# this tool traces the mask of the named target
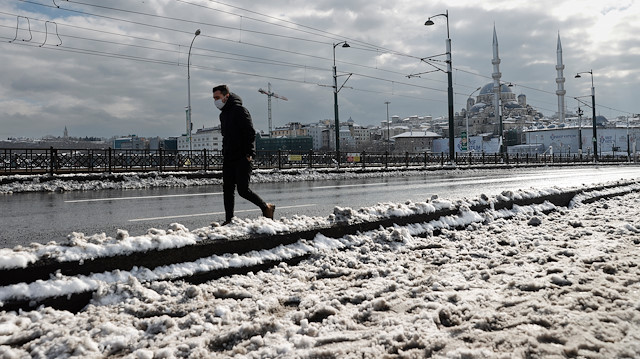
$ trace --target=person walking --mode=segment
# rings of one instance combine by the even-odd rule
[[[216,106],[221,112],[219,117],[221,125],[221,131],[223,138],[222,150],[223,156],[223,198],[225,210],[225,220],[222,225],[226,225],[230,223],[234,215],[235,191],[236,187],[239,195],[259,207],[262,211],[263,216],[273,219],[275,205],[264,201],[254,192],[249,187],[250,177],[252,170],[252,162],[256,154],[255,147],[255,132],[250,113],[243,105],[241,98],[237,95],[230,92],[227,85],[220,85],[213,88],[213,98]]]

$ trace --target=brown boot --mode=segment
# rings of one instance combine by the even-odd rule
[[[262,210],[263,216],[264,216],[270,219],[273,219],[274,213],[276,207],[274,204],[268,203],[266,204],[266,208]]]

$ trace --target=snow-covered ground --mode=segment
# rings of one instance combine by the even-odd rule
[[[432,211],[456,205],[461,214],[428,223],[389,227],[334,239],[323,236],[267,251],[205,258],[195,262],[148,270],[144,268],[74,277],[54,275],[50,280],[0,287],[0,301],[69,293],[85,289],[96,290],[90,305],[76,314],[45,307],[23,312],[0,312],[0,355],[4,358],[89,358],[110,356],[128,358],[392,358],[640,358],[640,184],[636,184],[611,190],[630,193],[588,203],[583,200],[594,193],[579,195],[568,208],[546,204],[477,213],[464,208],[466,203],[434,198],[426,202],[388,203],[356,211],[339,207],[326,218],[297,217],[275,221],[260,219],[237,220],[232,226],[189,230],[177,223],[165,230],[154,229],[144,236],[132,237],[122,230],[117,237],[72,235],[67,243],[21,247],[0,250],[0,268],[21,267],[44,256],[73,259],[138,250],[186,245],[204,239],[231,238],[251,233],[275,233],[327,225]],[[271,259],[288,258],[308,253],[311,257],[294,266],[283,264],[266,271],[232,276],[197,285],[169,280],[172,276],[227,266],[244,266]],[[509,198],[564,190],[554,189],[502,194]],[[496,198],[479,198],[491,202]]]

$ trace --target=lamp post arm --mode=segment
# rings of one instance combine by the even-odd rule
[[[187,65],[188,69],[188,78],[190,78],[190,69],[189,71],[190,62],[191,52],[192,46],[195,40],[196,36],[194,36],[190,45],[188,55],[188,61]]]

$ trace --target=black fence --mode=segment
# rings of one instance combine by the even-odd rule
[[[94,149],[79,150],[75,149],[57,149],[52,147],[47,149],[0,149],[0,175],[47,173],[51,174],[101,172],[155,171],[183,171],[222,170],[222,154],[218,151],[205,150],[193,151],[159,150],[134,150]],[[266,169],[351,167],[380,167],[443,166],[450,163],[448,153],[376,153],[372,152],[350,153],[322,152],[310,151],[259,151],[254,162],[254,167]],[[594,161],[593,156],[567,153],[552,155],[464,153],[458,153],[455,159],[456,165],[506,164],[590,163]],[[599,156],[599,162],[627,162],[632,160],[626,153]]]

